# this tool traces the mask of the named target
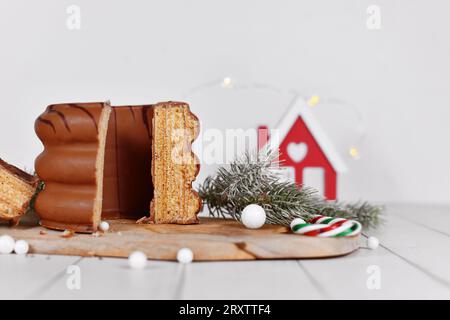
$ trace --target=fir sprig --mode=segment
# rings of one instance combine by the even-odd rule
[[[299,186],[292,182],[281,179],[277,153],[267,149],[257,152],[246,152],[242,157],[237,159],[227,167],[220,167],[215,176],[208,177],[200,188],[199,193],[204,202],[207,206],[211,215],[217,217],[225,217],[230,216],[239,221],[243,209],[250,204],[259,204],[265,209],[268,223],[288,226],[294,218],[299,217],[306,220],[317,214],[335,217],[343,217],[357,220],[367,227],[374,227],[378,225],[382,208],[365,202],[350,204],[345,204],[327,201],[317,194],[317,190],[304,186]]]

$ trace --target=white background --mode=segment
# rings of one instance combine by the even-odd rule
[[[49,103],[111,100],[113,104],[138,104],[186,98],[186,93],[199,84],[229,76],[243,83],[269,83],[284,89],[294,88],[306,96],[316,93],[321,96],[345,100],[357,107],[365,120],[366,138],[361,146],[362,157],[357,162],[347,158],[351,170],[340,178],[340,198],[347,200],[364,199],[385,202],[421,202],[450,203],[450,149],[448,141],[450,137],[450,36],[450,2],[434,0],[335,0],[293,1],[231,0],[124,1],[0,0],[0,156],[21,167],[32,168],[35,156],[43,149],[33,130],[34,120]],[[193,103],[203,99],[192,96],[192,108],[200,117],[206,127],[231,128],[253,128],[262,123],[273,125],[286,110],[281,98],[270,100],[260,96],[228,99],[206,89],[210,103]],[[373,4],[381,7],[381,30],[369,30],[366,25],[368,6]],[[81,30],[68,30],[66,8],[73,4],[81,7]],[[322,110],[321,118],[326,123],[336,117],[336,111]],[[201,178],[211,172],[206,167]],[[345,146],[345,142],[335,141],[338,146]],[[343,135],[336,135],[336,140],[342,140]]]

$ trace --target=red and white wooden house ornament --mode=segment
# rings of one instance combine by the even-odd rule
[[[329,200],[336,200],[337,196],[337,174],[346,171],[346,166],[331,142],[315,118],[305,100],[299,98],[290,108],[274,130],[270,130],[265,126],[260,126],[258,130],[258,145],[260,149],[267,144],[274,150],[278,149],[280,154],[279,158],[282,160],[282,165],[286,175],[297,183],[316,188],[323,196]]]

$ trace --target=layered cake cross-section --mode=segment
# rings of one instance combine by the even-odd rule
[[[0,159],[0,219],[9,221],[14,225],[28,209],[31,201],[37,189],[38,179],[34,176],[27,173],[12,165],[11,165]]]
[[[190,112],[188,104],[179,102],[167,102],[155,105],[153,120],[153,135],[152,148],[153,152],[152,173],[152,179],[154,186],[154,197],[151,204],[151,222],[160,223],[193,224],[198,222],[197,215],[201,208],[202,203],[198,194],[192,188],[192,184],[199,172],[200,168],[199,161],[190,148],[199,133],[199,122],[196,116]]]

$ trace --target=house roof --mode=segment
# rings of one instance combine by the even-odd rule
[[[322,128],[312,113],[304,98],[298,98],[289,109],[278,124],[274,131],[271,131],[271,135],[268,144],[271,149],[276,150],[278,149],[281,143],[285,139],[298,117],[302,118],[311,133],[330,162],[334,169],[338,172],[343,172],[347,170],[347,166]]]

